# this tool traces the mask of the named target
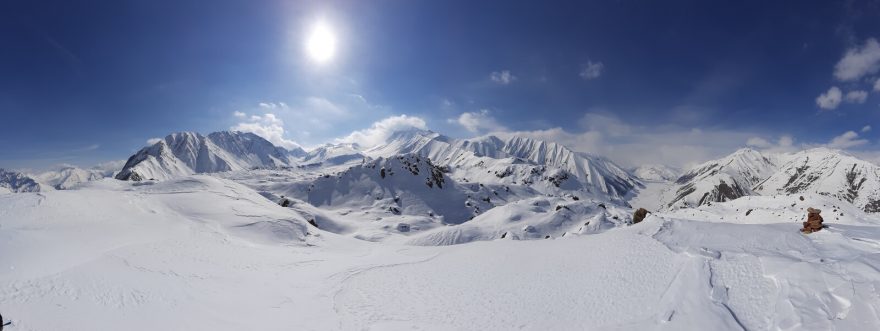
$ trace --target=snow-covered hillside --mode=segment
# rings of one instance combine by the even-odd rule
[[[303,158],[302,163],[306,166],[320,166],[337,165],[363,161],[367,156],[362,153],[360,148],[357,144],[351,143],[343,143],[339,144],[326,144],[309,151]]]
[[[116,179],[137,181],[149,179],[162,180],[198,173],[208,173],[266,167],[272,168],[291,165],[297,154],[276,146],[253,133],[223,131],[211,133],[207,136],[191,132],[172,133],[153,145],[144,148],[129,158],[122,170],[117,174]]]
[[[701,211],[691,216],[683,209],[671,214],[656,213],[637,225],[615,224],[616,212],[585,201],[524,200],[496,212],[487,212],[473,221],[488,222],[485,233],[513,228],[504,239],[449,246],[423,247],[390,243],[374,244],[313,228],[294,208],[283,208],[243,185],[209,176],[194,176],[151,184],[108,180],[86,183],[77,190],[1,195],[0,207],[0,308],[15,330],[151,330],[169,328],[227,330],[421,329],[426,330],[547,330],[620,329],[659,330],[755,330],[778,329],[817,330],[871,330],[880,328],[878,284],[880,221],[854,208],[844,209],[846,219],[833,220],[833,209],[823,208],[829,228],[807,236],[798,233],[799,224],[790,219],[804,206],[833,203],[834,198],[820,195],[780,198],[752,197],[700,207]],[[584,226],[584,231],[526,241],[517,221],[536,219],[536,231]],[[734,221],[746,206],[757,198],[748,221]],[[440,226],[430,234],[448,231]],[[555,211],[555,203],[569,207]],[[789,209],[792,198],[800,203]],[[430,236],[413,236],[414,241]]]
[[[661,200],[666,207],[681,207],[698,206],[713,202],[729,201],[747,195],[754,195],[753,186],[773,174],[777,169],[777,165],[760,152],[745,147],[723,158],[706,162],[693,168],[682,175],[675,181],[675,185],[662,194]]]
[[[34,176],[37,181],[55,189],[63,190],[73,188],[83,183],[97,180],[108,177],[113,177],[114,170],[98,169],[84,169],[73,166],[65,166],[58,169],[44,172]]]
[[[645,181],[671,181],[675,180],[680,176],[681,172],[680,170],[669,166],[657,164],[647,164],[635,168],[632,172],[636,177]]]
[[[815,193],[832,196],[850,203],[869,212],[880,212],[880,167],[870,162],[858,159],[852,156],[839,151],[822,148],[818,148],[797,153],[791,156],[788,162],[781,166],[777,172],[757,185],[755,190],[763,195],[784,194]]]

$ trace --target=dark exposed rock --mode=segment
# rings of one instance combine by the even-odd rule
[[[637,224],[645,219],[649,212],[649,211],[643,208],[640,208],[634,212],[633,217],[633,224]]]

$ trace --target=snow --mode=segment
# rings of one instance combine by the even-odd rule
[[[644,180],[644,186],[631,193],[627,200],[630,205],[636,208],[645,208],[652,211],[660,210],[665,208],[663,197],[663,195],[674,184],[666,181],[652,181]]]
[[[192,132],[173,133],[153,145],[144,148],[129,158],[125,165],[116,178],[123,180],[165,180],[198,173],[209,173],[267,167],[273,168],[291,165],[300,151],[289,151],[273,145],[264,139],[252,133],[223,131],[212,133],[206,136]]]
[[[658,164],[648,164],[637,167],[633,170],[633,174],[640,179],[647,181],[672,181],[678,178],[680,170],[669,166]]]
[[[92,169],[83,169],[72,166],[67,166],[58,169],[45,172],[35,176],[35,180],[43,184],[59,190],[70,189],[75,187],[83,183],[109,177],[113,175],[114,170]]]
[[[762,182],[757,187],[757,191],[762,194],[799,193],[816,193],[830,195],[851,203],[865,210],[874,210],[880,213],[880,167],[874,164],[841,152],[822,148],[818,148],[797,153],[791,156],[788,162],[782,166],[780,170]]]
[[[560,145],[512,136],[489,136],[466,140],[452,139],[429,131],[412,130],[395,134],[388,143],[363,152],[354,144],[327,145],[306,153],[286,152],[241,133],[175,134],[129,158],[127,174],[138,174],[140,181],[55,176],[48,179],[73,178],[75,182],[61,190],[15,193],[7,185],[27,181],[24,175],[9,173],[6,186],[0,185],[0,310],[16,330],[111,330],[200,329],[223,330],[621,330],[880,330],[880,215],[866,212],[877,191],[875,169],[835,150],[814,150],[788,155],[768,155],[747,149],[695,168],[677,180],[637,178],[603,158],[574,152]],[[724,193],[717,187],[722,179],[738,185],[746,195],[734,199],[704,200],[690,196],[670,206],[666,195],[688,184],[701,194]],[[798,231],[809,207],[820,208],[828,228],[805,236]],[[652,211],[643,222],[630,224],[635,207]],[[643,174],[661,174],[662,166],[647,166]]]

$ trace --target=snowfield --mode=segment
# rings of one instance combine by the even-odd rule
[[[880,330],[880,192],[880,167],[834,150],[816,149],[788,155],[766,155],[748,148],[683,172],[661,165],[646,165],[629,172],[603,157],[575,152],[562,145],[510,135],[454,139],[430,131],[410,130],[396,133],[384,144],[363,151],[357,144],[324,145],[309,151],[282,149],[251,133],[175,133],[131,156],[119,172],[68,167],[36,176],[0,170],[0,313],[14,323],[9,330],[761,330]],[[821,209],[827,229],[806,236],[799,232],[809,207]],[[644,221],[633,224],[633,213],[638,207],[652,211]]]
[[[631,210],[616,206],[598,207],[600,201],[559,197],[532,197],[496,207],[464,224],[399,235],[379,243],[316,229],[298,208],[284,208],[251,187],[218,177],[195,175],[159,182],[126,182],[108,179],[86,183],[76,190],[0,194],[0,312],[14,323],[10,330],[182,330],[201,329],[224,330],[549,330],[647,330],[880,330],[880,218],[824,195],[747,197],[728,202],[652,214],[643,222],[630,226],[624,218]],[[807,236],[798,233],[804,206],[822,207],[828,229]],[[450,238],[444,233],[456,228],[478,241],[448,246],[417,246],[430,238]],[[524,237],[528,225],[540,238]],[[503,240],[487,234],[510,232]],[[568,209],[555,210],[564,201]]]

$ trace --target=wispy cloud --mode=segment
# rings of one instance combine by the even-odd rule
[[[494,82],[503,85],[507,85],[512,83],[517,80],[517,77],[512,74],[509,70],[501,70],[503,71],[498,71],[490,73],[490,79]]]
[[[841,149],[846,149],[867,144],[869,140],[863,139],[859,139],[859,134],[854,131],[848,131],[833,138],[826,146],[830,148]]]
[[[599,78],[602,74],[605,66],[601,61],[594,62],[588,61],[586,65],[585,64],[579,74],[583,79],[588,80]]]
[[[856,91],[851,91],[846,94],[844,98],[845,101],[849,103],[864,104],[868,96],[868,92],[867,91],[859,90],[854,90]]]

